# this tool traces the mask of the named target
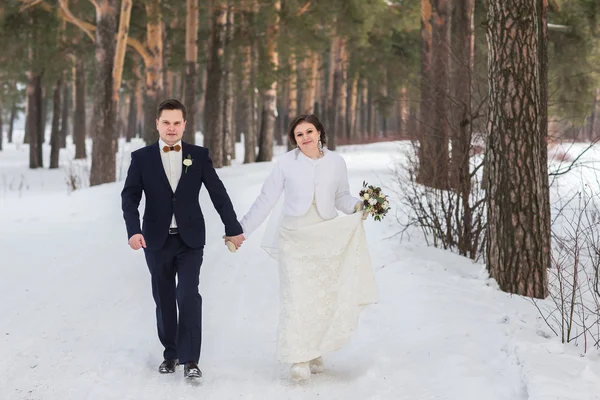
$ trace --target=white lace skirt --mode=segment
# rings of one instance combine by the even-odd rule
[[[319,215],[313,203],[306,215],[299,217],[283,216],[279,237],[279,259],[281,310],[278,337],[278,357],[282,362],[291,363],[304,362],[320,356],[325,352],[337,350],[348,343],[357,326],[359,315],[363,306],[377,302],[377,289],[360,213],[325,221]]]

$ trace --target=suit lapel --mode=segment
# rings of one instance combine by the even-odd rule
[[[167,186],[170,192],[171,191],[172,193],[172,189],[165,171],[162,160],[160,152],[161,152],[161,150],[157,141],[154,146],[155,150],[153,151],[154,163],[153,163],[156,167],[156,173],[162,177],[162,179]]]

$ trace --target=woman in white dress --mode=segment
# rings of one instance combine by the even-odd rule
[[[278,335],[278,357],[280,361],[292,364],[291,377],[297,381],[308,380],[312,374],[324,371],[322,353],[337,350],[347,344],[357,325],[362,306],[377,302],[377,291],[362,222],[362,201],[350,194],[345,161],[341,156],[324,148],[326,136],[323,126],[315,115],[301,115],[290,124],[289,139],[297,148],[277,158],[274,169],[266,180],[259,195],[246,215],[240,221],[246,238],[261,225],[276,205],[281,194],[284,193],[283,214],[276,232],[277,259],[279,263],[281,308]],[[336,209],[352,216],[338,218]]]

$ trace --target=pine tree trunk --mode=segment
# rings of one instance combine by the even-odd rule
[[[242,19],[242,30],[250,40],[242,49],[242,93],[240,97],[240,108],[241,118],[243,122],[241,126],[244,131],[244,163],[252,163],[256,161],[256,128],[254,114],[255,110],[254,107],[255,99],[253,73],[253,61],[255,57],[254,49],[256,45],[256,40],[251,33],[254,12],[246,14]]]
[[[129,95],[128,114],[127,119],[126,138],[126,142],[130,142],[136,135],[136,131],[138,123],[137,118],[137,107],[136,96],[134,92]]]
[[[335,84],[336,62],[338,55],[341,38],[334,36],[331,42],[328,59],[327,80],[327,85],[325,103],[325,115],[324,122],[333,136],[334,134],[335,116],[335,101],[336,103],[335,94],[336,93]],[[328,147],[335,146],[330,137],[328,141]]]
[[[275,123],[275,116],[277,101],[276,95],[277,93],[277,80],[273,77],[269,88],[263,92],[262,97],[263,101],[262,112],[262,118],[260,134],[259,152],[257,158],[257,162],[272,161],[273,149],[273,143]],[[281,7],[281,0],[274,0],[274,7],[275,14],[273,24],[267,29],[266,42],[266,55],[274,71],[277,71],[279,66],[279,55],[276,47],[279,31],[279,15]]]
[[[234,21],[234,12],[228,3],[227,19],[224,50],[223,98],[223,122],[223,165],[230,166],[233,158],[235,160],[235,145],[233,129],[233,82],[234,76],[233,72],[234,58],[234,50],[231,44],[233,39]]]
[[[357,123],[357,118],[358,96],[358,76],[359,75],[355,74],[351,81],[350,90],[350,99],[348,107],[348,137],[354,140],[358,140]]]
[[[456,190],[460,199],[456,209],[456,218],[458,231],[458,250],[461,255],[475,257],[478,249],[473,247],[474,243],[472,236],[473,229],[472,222],[472,208],[470,202],[471,189],[470,154],[472,131],[471,114],[472,116],[471,102],[472,72],[474,64],[474,0],[455,0],[455,5],[452,17],[452,48],[453,60],[450,79],[450,87],[453,106],[450,109],[450,113],[452,153],[450,165],[450,185]]]
[[[144,137],[147,144],[156,141],[158,137],[156,129],[156,110],[158,107],[160,97],[163,91],[163,34],[162,23],[161,0],[148,0],[146,3],[146,12],[148,17],[146,31],[146,39],[147,47],[151,50],[151,54],[150,58],[144,60],[146,68],[146,91],[144,105]]]
[[[288,81],[287,106],[287,117],[285,120],[283,128],[278,132],[278,136],[280,136],[287,131],[287,128],[292,119],[298,117],[298,90],[297,67],[297,59],[294,50],[291,50],[289,61],[290,63],[290,76]],[[294,147],[290,141],[286,139],[288,150],[292,150]]]
[[[123,71],[128,38],[131,15],[132,3],[133,0],[121,0],[121,7],[119,19],[119,24],[117,36],[117,41],[115,51],[115,58],[113,70],[113,98],[115,110],[119,110],[119,102]],[[115,141],[117,137],[115,134]]]
[[[309,62],[308,74],[307,79],[307,85],[303,99],[303,108],[302,112],[305,114],[313,114],[316,96],[316,92],[318,84],[317,80],[318,78],[318,71],[319,57],[318,53],[314,51],[310,51]]]
[[[94,105],[95,123],[93,127],[93,137],[92,160],[90,176],[90,187],[106,183],[116,182],[116,160],[114,144],[116,112],[113,94],[114,87],[113,72],[115,57],[115,45],[116,17],[117,13],[116,0],[97,0],[96,60],[94,90]]]
[[[445,190],[448,186],[448,118],[447,114],[448,92],[450,28],[451,9],[449,0],[421,0],[422,14],[421,28],[422,36],[421,83],[421,126],[419,158],[418,182],[424,185]]]
[[[63,86],[62,100],[60,124],[59,142],[61,150],[62,149],[66,148],[66,139],[69,134],[69,119],[71,112],[71,106],[69,86],[65,80],[65,84]]]
[[[544,92],[541,87],[545,79],[539,75],[547,61],[540,56],[545,52],[546,41],[540,39],[539,27],[543,18],[543,11],[539,3],[525,0],[491,0],[488,11],[489,75],[489,88],[490,108],[488,118],[488,140],[486,154],[488,173],[487,219],[488,223],[487,246],[488,269],[503,291],[536,298],[545,298],[548,294],[547,269],[550,265],[550,240],[547,183],[547,145],[541,128],[545,106]]]
[[[335,51],[333,57],[333,83],[331,109],[331,119],[332,123],[327,143],[327,149],[335,150],[338,137],[343,139],[345,134],[344,113],[346,103],[344,98],[346,98],[344,88],[345,88],[344,69],[345,51],[346,45],[345,40],[338,38],[334,47]]]
[[[29,77],[27,87],[27,104],[26,127],[25,136],[28,138],[30,151],[29,154],[30,158],[29,167],[32,169],[44,167],[40,163],[40,159],[38,155],[38,149],[42,145],[39,137],[40,127],[42,124],[42,101],[41,74],[30,71],[28,73]]]
[[[13,143],[14,127],[14,122],[17,116],[17,105],[16,101],[17,100],[13,101],[9,119],[8,136],[8,143]]]
[[[197,84],[196,80],[198,57],[198,31],[199,17],[198,0],[187,0],[187,14],[185,26],[185,102],[189,110],[187,117],[186,127],[183,138],[187,143],[196,144],[196,96]]]
[[[55,82],[53,90],[53,107],[50,142],[50,160],[49,169],[55,169],[59,167],[60,134],[60,125],[61,105],[62,77]]]
[[[83,159],[87,158],[86,143],[86,107],[85,98],[86,94],[85,83],[85,67],[84,62],[81,58],[77,58],[75,62],[75,110],[73,120],[73,139],[75,146],[75,159]]]
[[[408,124],[410,116],[410,111],[408,97],[408,90],[406,86],[402,86],[400,90],[400,116],[399,114],[400,122],[400,133],[401,137],[409,137],[413,138],[416,137],[416,132],[411,132],[408,128]]]
[[[359,134],[359,138],[368,137],[368,84],[364,77],[361,81],[360,109],[359,116],[360,114]]]
[[[186,50],[185,55],[186,59],[185,82],[185,102],[189,110],[183,140],[191,144],[195,144],[196,121],[196,106],[197,101],[196,97],[197,83],[198,39],[199,11],[198,0],[187,0],[186,35]]]
[[[205,121],[204,144],[209,150],[212,161],[215,168],[219,168],[223,166],[223,139],[222,112],[221,108],[223,92],[222,86],[223,84],[223,58],[227,16],[225,11],[218,4],[213,11],[211,35],[210,56],[208,68],[205,98],[204,115]]]

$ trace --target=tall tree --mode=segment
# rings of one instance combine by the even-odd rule
[[[208,65],[207,82],[205,95],[204,112],[205,127],[204,134],[204,147],[208,148],[215,168],[219,168],[223,166],[223,140],[222,113],[221,109],[223,92],[223,61],[227,14],[222,4],[216,4],[213,8],[212,15],[210,49]]]
[[[96,18],[97,22],[95,42],[96,63],[94,89],[94,112],[97,117],[92,128],[94,141],[92,152],[92,163],[90,177],[90,186],[113,182],[116,180],[116,169],[115,150],[113,146],[116,111],[113,96],[113,72],[115,57],[115,39],[117,10],[116,5],[116,0],[96,0]]]
[[[257,57],[257,41],[255,33],[256,25],[256,15],[258,11],[258,0],[253,0],[250,7],[243,12],[241,16],[241,31],[244,42],[241,52],[242,56],[242,94],[239,105],[243,123],[244,135],[244,163],[253,163],[256,159],[256,139],[257,133],[255,117],[255,80],[254,67]]]
[[[470,155],[472,132],[472,109],[471,98],[473,69],[474,65],[474,0],[454,0],[452,20],[452,73],[450,77],[451,100],[450,117],[452,150],[450,175],[452,187],[459,193],[457,223],[460,230],[458,248],[461,255],[475,255],[477,249],[470,248],[473,243],[470,235],[473,230],[472,223],[472,211],[470,203],[471,187]]]
[[[186,58],[185,83],[185,102],[189,110],[187,117],[186,130],[184,133],[184,140],[193,144],[195,143],[196,122],[196,108],[197,100],[196,98],[197,84],[198,37],[199,13],[198,0],[187,0],[186,33],[185,58]]]
[[[227,166],[231,165],[231,160],[235,158],[235,139],[233,131],[233,106],[234,102],[233,89],[233,80],[234,50],[232,46],[234,26],[234,12],[229,0],[228,2],[227,13],[227,18],[224,49],[223,87],[222,104],[223,147],[223,165]]]
[[[448,91],[450,28],[450,19],[451,15],[450,0],[421,0],[422,13],[422,39],[420,127],[419,170],[418,182],[427,186],[445,189],[448,183],[448,117],[447,113]]]
[[[259,151],[257,158],[258,162],[271,161],[273,154],[273,143],[275,124],[275,117],[277,101],[277,80],[275,75],[273,75],[267,88],[263,91],[262,96],[263,103],[262,110],[262,119],[259,138],[260,138]],[[279,69],[279,54],[276,45],[280,29],[279,24],[280,20],[281,0],[274,0],[273,7],[274,14],[273,19],[266,32],[266,56],[269,62],[270,69],[275,72]]]
[[[488,8],[489,78],[489,92],[488,139],[486,153],[488,172],[487,218],[488,229],[487,240],[487,257],[490,274],[504,291],[530,297],[545,298],[548,293],[547,269],[550,265],[550,240],[547,183],[547,146],[541,127],[545,106],[540,74],[545,62],[539,55],[546,51],[539,46],[546,46],[546,42],[540,39],[540,23],[545,11],[541,1],[518,0],[491,0]]]
[[[86,144],[86,104],[85,100],[86,96],[85,80],[85,69],[84,60],[80,57],[75,57],[74,78],[74,90],[75,96],[74,103],[75,103],[73,119],[73,139],[75,146],[75,159],[84,159],[87,157]]]
[[[53,108],[51,128],[50,145],[51,148],[50,153],[50,158],[49,169],[55,169],[59,167],[60,134],[61,101],[61,94],[63,83],[62,75],[55,82],[53,90]]]

